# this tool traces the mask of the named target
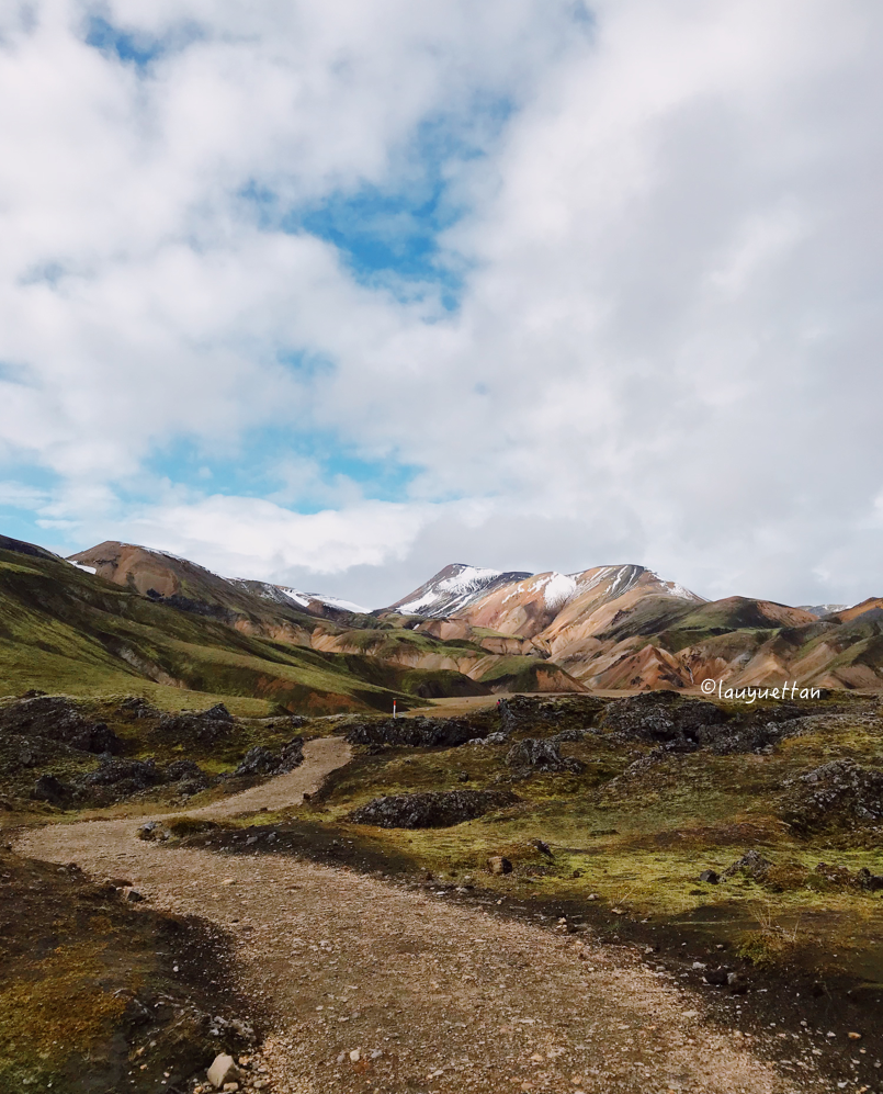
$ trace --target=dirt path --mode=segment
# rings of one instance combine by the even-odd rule
[[[506,921],[344,870],[313,865],[280,855],[222,856],[195,849],[175,849],[136,840],[137,819],[49,826],[23,836],[18,849],[31,857],[76,863],[98,875],[126,877],[159,908],[200,915],[224,927],[234,938],[247,987],[267,1001],[278,1019],[261,1055],[277,1094],[442,1094],[532,1092],[536,1094],[669,1094],[793,1094],[795,1089],[754,1056],[745,1040],[701,1023],[701,1003],[624,951],[596,946],[526,924]],[[293,803],[350,755],[344,742],[326,739],[308,744],[304,765],[295,772],[199,812],[216,816]],[[800,1090],[826,1088],[816,1075],[806,1074]]]

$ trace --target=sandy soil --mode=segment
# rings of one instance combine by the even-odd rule
[[[276,1019],[258,1061],[277,1094],[406,1094],[497,1094],[523,1091],[584,1094],[796,1094],[796,1089],[754,1054],[747,1038],[703,1024],[701,999],[679,989],[665,973],[649,970],[632,950],[594,945],[589,935],[565,935],[447,903],[442,895],[416,892],[348,871],[267,854],[227,856],[142,842],[136,838],[137,818],[49,826],[23,834],[17,849],[26,855],[58,862],[74,861],[95,874],[129,879],[158,908],[203,916],[232,934],[246,989],[265,1000]],[[198,812],[217,817],[296,803],[350,756],[345,742],[332,738],[307,743],[305,763],[296,771]],[[807,1071],[799,1090],[827,1089],[821,1078]],[[241,1089],[259,1089],[250,1079]]]

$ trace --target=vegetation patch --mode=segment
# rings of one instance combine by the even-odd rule
[[[220,1049],[240,1050],[253,1040],[252,1005],[242,997],[224,971],[232,966],[225,942],[196,919],[165,916],[125,900],[129,888],[124,879],[99,886],[74,867],[58,867],[25,859],[0,849],[0,1093],[19,1094],[26,1089],[102,1094],[109,1090],[147,1092],[173,1087],[208,1065]]]

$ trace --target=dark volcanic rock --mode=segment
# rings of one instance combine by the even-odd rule
[[[178,791],[185,797],[194,795],[209,787],[212,783],[212,778],[193,761],[184,759],[175,761],[167,766],[164,773],[166,782],[179,784]]]
[[[670,691],[654,691],[614,701],[607,705],[603,718],[604,725],[626,739],[636,739],[650,742],[687,741],[698,744],[697,731],[700,726],[719,725],[726,721],[726,714],[714,704],[700,700],[688,700]]]
[[[116,755],[122,753],[122,741],[103,723],[88,719],[78,709],[70,698],[54,696],[39,696],[32,698],[20,700],[0,710],[0,736],[11,735],[43,738],[66,745],[77,750],[96,754],[105,753]]]
[[[152,717],[158,718],[161,717],[161,712],[142,697],[131,696],[122,700],[117,712],[118,716],[134,720]]]
[[[475,724],[464,718],[445,719],[416,717],[412,718],[392,718],[379,721],[359,723],[349,729],[346,738],[350,743],[371,746],[452,747],[487,736],[490,730],[487,726]]]
[[[745,854],[724,871],[721,877],[728,878],[740,872],[758,881],[763,881],[772,865],[772,862],[753,849],[749,849]]]
[[[237,724],[223,704],[218,704],[208,710],[199,712],[184,712],[174,715],[162,715],[155,732],[166,741],[188,745],[210,746],[229,739],[236,732]]]
[[[72,789],[52,775],[42,775],[36,782],[31,795],[32,799],[58,805],[70,798]]]
[[[349,818],[352,822],[388,828],[425,828],[448,827],[473,819],[491,811],[515,804],[521,799],[509,791],[497,790],[482,791],[474,790],[455,790],[446,792],[428,792],[377,798],[351,813]]]
[[[303,738],[295,737],[283,747],[280,754],[275,754],[263,746],[255,746],[248,751],[234,773],[237,776],[268,775],[276,775],[293,771],[303,760]]]
[[[125,796],[143,791],[163,782],[163,774],[156,766],[153,760],[145,761],[107,758],[103,757],[99,768],[78,780],[78,785],[84,790],[101,787],[112,788],[115,797]]]
[[[165,772],[165,779],[169,782],[176,782],[185,779],[193,779],[206,778],[205,774],[198,764],[192,760],[182,759],[173,762],[166,767]]]
[[[784,811],[784,819],[800,832],[808,832],[879,824],[883,819],[883,771],[863,767],[848,758],[825,764],[794,781],[786,797]]]
[[[761,752],[769,749],[796,729],[804,712],[796,705],[789,703],[740,711],[734,715],[707,701],[685,698],[673,692],[659,691],[645,693],[608,703],[603,720],[604,724],[622,740],[640,740],[660,743],[661,747],[685,752],[703,748],[718,754]]]
[[[548,772],[559,772],[566,771],[577,773],[584,769],[584,764],[574,759],[565,759],[561,757],[559,744],[556,740],[526,738],[513,745],[506,757],[506,764],[510,767]]]

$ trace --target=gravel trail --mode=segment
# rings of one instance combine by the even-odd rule
[[[57,862],[74,861],[97,876],[127,877],[157,909],[200,915],[232,935],[245,987],[268,1003],[275,1025],[258,1057],[267,1089],[282,1094],[500,1094],[520,1091],[553,1094],[796,1094],[796,1089],[754,1054],[748,1039],[702,1022],[702,1001],[646,967],[633,951],[510,921],[356,873],[269,854],[228,856],[152,844],[135,838],[138,818],[47,826],[24,834],[16,848],[25,855]],[[343,740],[325,739],[307,743],[304,764],[294,772],[199,811],[200,816],[217,817],[294,804],[351,755]],[[825,1089],[820,1079],[807,1071],[800,1090]],[[247,1079],[241,1090],[260,1089]]]

